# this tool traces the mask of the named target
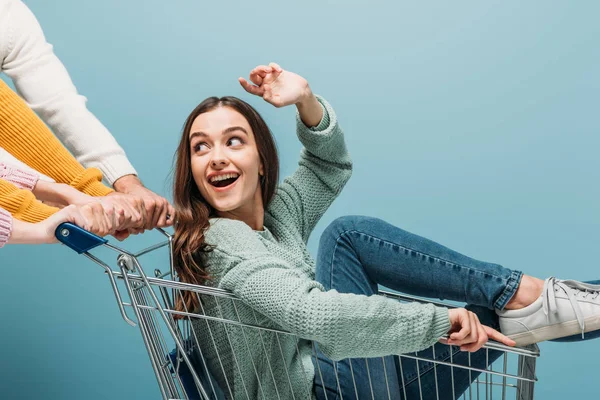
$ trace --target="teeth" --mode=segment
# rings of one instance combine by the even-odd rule
[[[236,178],[240,175],[236,173],[231,173],[229,174],[219,175],[213,176],[210,180],[210,182],[216,182],[228,179]]]

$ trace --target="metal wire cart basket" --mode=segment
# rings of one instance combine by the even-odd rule
[[[256,354],[256,350],[239,344],[234,348],[229,336],[233,330],[241,331],[242,335],[259,335],[264,353],[271,356],[252,360],[256,373],[256,363],[267,363],[269,374],[260,377],[257,392],[249,392],[238,374],[235,384],[244,386],[243,399],[265,398],[262,387],[273,387],[275,381],[291,383],[287,368],[273,368],[268,360],[282,355],[280,341],[294,335],[288,332],[261,326],[256,314],[253,321],[242,320],[236,315],[239,301],[232,293],[211,287],[178,282],[173,266],[172,251],[172,236],[163,230],[159,230],[166,240],[136,253],[132,253],[108,243],[106,239],[99,238],[71,224],[62,224],[56,231],[57,238],[74,250],[92,260],[104,269],[109,279],[122,317],[130,325],[139,328],[163,399],[195,399],[214,400],[234,398],[232,375],[236,372],[228,370],[222,358],[226,354],[233,362],[233,368],[240,368],[236,361],[241,357]],[[420,353],[398,355],[403,361],[412,360],[418,368],[427,365],[435,375],[435,392],[422,390],[418,379],[419,392],[415,399],[455,399],[454,391],[443,394],[438,386],[438,374],[450,374],[453,388],[455,371],[465,370],[477,377],[459,399],[533,399],[536,361],[540,353],[536,344],[523,348],[512,348],[490,341],[484,348],[487,355],[493,351],[502,355],[484,370],[472,366],[470,356],[465,364],[452,359],[452,345],[448,361],[435,360],[435,350],[430,358]],[[200,300],[200,312],[175,311],[174,300],[186,292],[191,292]],[[156,268],[149,277],[142,267],[142,261],[155,258],[160,250],[168,250],[168,264],[165,271]],[[88,251],[101,246],[105,248],[108,255],[116,253],[116,260],[109,264]],[[384,292],[380,294],[400,301],[425,301],[414,297]],[[407,398],[404,379],[400,384],[402,393],[390,393],[388,385],[388,398]],[[354,359],[350,361],[350,370],[359,363],[381,363],[381,359]],[[310,398],[314,396],[310,387],[302,395],[292,393],[293,398]],[[234,316],[224,315],[222,305],[230,301],[228,309],[235,310]],[[275,387],[278,399],[286,399],[288,391]],[[321,374],[320,361],[315,366],[315,375]],[[318,344],[312,343],[313,355],[317,352]],[[333,362],[337,380],[337,363]],[[447,304],[435,302],[435,304],[451,307]]]

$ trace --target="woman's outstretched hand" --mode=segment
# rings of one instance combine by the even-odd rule
[[[247,92],[263,98],[263,99],[276,107],[283,107],[288,105],[297,104],[310,97],[312,94],[307,81],[301,76],[289,71],[284,70],[277,64],[271,62],[268,66],[262,65],[255,67],[250,73],[249,78],[252,83],[241,77],[239,79],[240,84]]]
[[[317,126],[323,118],[323,111],[322,107],[310,88],[306,79],[292,72],[283,70],[278,64],[271,63],[267,66],[261,65],[254,68],[250,73],[249,79],[252,83],[241,77],[239,79],[240,84],[247,92],[263,98],[263,99],[276,107],[282,107],[293,104],[297,107],[300,117],[306,126],[311,127]]]
[[[499,332],[492,328],[481,324],[476,314],[463,308],[449,309],[449,315],[451,326],[448,339],[442,342],[452,345],[460,346],[461,351],[474,352],[478,350],[490,339],[497,341],[508,346],[515,346],[515,342]]]

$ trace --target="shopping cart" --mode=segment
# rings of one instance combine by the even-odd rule
[[[163,399],[191,399],[216,400],[240,397],[239,392],[234,396],[234,375],[236,384],[244,387],[242,398],[263,398],[265,388],[277,380],[292,383],[285,363],[270,365],[269,360],[283,355],[281,341],[298,339],[289,332],[262,325],[256,313],[253,321],[242,320],[237,310],[244,306],[232,293],[214,287],[186,284],[177,280],[172,257],[172,236],[163,230],[157,229],[167,239],[136,254],[110,244],[106,239],[100,238],[71,224],[63,224],[56,229],[57,239],[101,266],[107,274],[123,319],[129,324],[139,328]],[[399,368],[407,361],[415,363],[417,368],[428,366],[435,377],[435,393],[423,391],[418,379],[419,391],[415,399],[432,399],[447,398],[449,393],[441,393],[438,384],[438,374],[450,374],[453,388],[450,396],[454,398],[454,373],[467,370],[470,377],[477,377],[459,399],[533,399],[536,361],[540,350],[535,344],[524,348],[512,348],[490,341],[484,347],[486,356],[501,353],[500,357],[485,369],[472,366],[470,355],[464,363],[456,362],[452,357],[457,347],[450,346],[450,358],[445,361],[436,360],[434,351],[428,356],[421,353],[400,355]],[[252,362],[257,375],[257,363],[266,363],[269,374],[260,378],[258,391],[250,393],[247,389],[237,360],[248,355],[255,358]],[[176,311],[173,302],[185,292],[193,293],[200,300],[200,312]],[[262,354],[270,355],[257,360],[256,350],[238,343],[234,347],[231,336],[235,330],[245,338],[257,334],[262,343]],[[167,250],[168,269],[164,272],[157,268],[150,277],[144,272],[140,259],[156,261],[160,249]],[[111,265],[89,251],[102,246],[108,250],[104,252],[116,254],[116,261]],[[382,291],[382,295],[401,302],[426,300]],[[354,385],[353,365],[375,363],[374,359],[352,359],[349,364]],[[309,386],[304,393],[290,393],[293,398],[311,398],[313,389]],[[278,399],[286,399],[290,392],[274,387]],[[404,379],[401,383],[402,398],[407,399]],[[320,361],[314,366],[317,378],[321,373]],[[317,354],[318,344],[312,343],[313,355]],[[336,363],[332,362],[339,388]],[[131,310],[135,317],[131,319],[125,309]],[[435,301],[436,305],[453,306]]]

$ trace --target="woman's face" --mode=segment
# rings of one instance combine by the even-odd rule
[[[262,196],[260,184],[260,177],[263,173],[263,168],[256,144],[254,134],[244,116],[232,108],[228,107],[218,107],[210,111],[199,115],[193,122],[189,134],[192,174],[197,187],[204,198],[217,212],[219,216],[241,219],[254,215],[258,212],[263,212]]]

